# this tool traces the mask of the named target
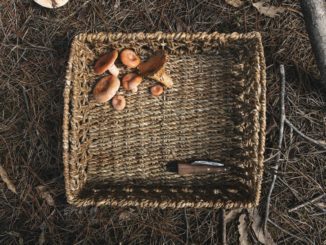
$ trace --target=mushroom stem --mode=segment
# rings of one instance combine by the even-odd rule
[[[163,84],[164,85],[168,88],[172,88],[173,84],[172,78],[163,70],[162,72],[159,72],[155,74],[148,76],[151,78]]]
[[[114,76],[118,77],[119,73],[119,68],[116,68],[118,67],[114,64],[108,69],[110,73]]]
[[[135,87],[131,89],[132,94],[133,93],[137,93],[138,91],[138,87]]]
[[[168,59],[168,55],[164,52],[160,52],[155,55],[145,62],[141,63],[138,67],[139,71],[143,76],[147,76],[161,83],[167,87],[167,88],[171,88],[173,86],[173,82],[170,76],[166,73],[165,69],[165,65]]]
[[[138,87],[142,81],[142,78],[139,76],[137,76],[137,77],[129,82],[129,89],[134,93],[136,93],[138,91]]]
[[[130,74],[126,74],[122,79],[122,82],[123,86],[127,91],[130,90],[131,90],[132,93],[136,93],[138,91],[138,87],[139,85],[142,81],[142,77],[138,75],[135,73],[128,73]]]
[[[116,67],[114,63],[118,56],[118,51],[116,50],[111,51],[113,52],[107,53],[99,57],[95,64],[94,69],[95,74],[100,75],[109,70],[111,74],[117,77],[119,73],[119,69]]]

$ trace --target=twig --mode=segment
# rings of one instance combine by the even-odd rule
[[[282,145],[284,128],[285,114],[285,72],[284,65],[280,65],[281,83],[280,104],[281,108],[280,123],[279,137],[278,144],[278,152],[276,158],[276,163],[274,167],[275,171],[274,170],[272,182],[268,193],[266,204],[265,217],[264,215],[263,226],[264,232],[268,231],[267,230],[267,222],[269,215],[269,208],[271,199],[271,195],[273,191],[277,177],[277,173],[279,168],[281,155],[281,149]]]
[[[225,211],[226,210],[222,209],[220,211],[220,221],[221,233],[220,238],[221,244],[226,245],[226,228],[225,215]]]
[[[298,134],[305,139],[310,142],[318,146],[322,147],[326,149],[326,142],[321,140],[316,140],[304,134],[296,127],[287,119],[285,117],[285,123],[291,128]]]
[[[273,220],[268,219],[269,224],[270,223],[283,232],[291,236],[292,237],[297,239],[305,243],[312,244],[314,244],[311,240],[307,238],[305,239],[302,238],[288,231],[281,227],[277,224],[272,221]]]
[[[26,106],[27,112],[28,117],[30,118],[30,115],[29,117],[30,113],[30,110],[28,101],[27,97],[26,88],[23,86],[21,86],[23,90],[23,95]]]
[[[184,213],[186,224],[186,243],[190,242],[189,241],[189,224],[187,216],[186,210],[185,208]]]
[[[288,212],[292,212],[297,210],[308,205],[313,203],[321,199],[326,196],[325,192],[324,194],[322,194],[314,198],[303,203],[292,208],[288,210]]]
[[[315,213],[310,215],[316,217],[317,216],[326,215],[326,210],[325,212]]]

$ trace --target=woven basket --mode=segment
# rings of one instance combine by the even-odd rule
[[[265,67],[263,49],[260,34],[255,32],[244,34],[197,33],[193,34],[184,33],[166,34],[160,32],[151,34],[137,33],[132,34],[112,33],[80,34],[73,39],[68,65],[64,95],[63,156],[67,199],[69,203],[79,206],[94,205],[129,206],[172,208],[192,207],[197,208],[216,208],[251,207],[257,205],[259,200],[263,167],[263,156],[265,137]],[[94,61],[102,54],[113,49],[121,50],[125,48],[132,48],[145,60],[157,50],[164,50],[170,55],[166,68],[174,82],[174,87],[165,91],[164,95],[157,97],[150,96],[149,89],[156,82],[146,78],[140,86],[137,94],[130,94],[120,88],[119,94],[125,94],[127,107],[121,112],[114,111],[110,103],[97,104],[92,97],[92,89],[100,77],[93,73]],[[194,175],[179,176],[176,172],[166,170],[168,165],[179,162],[189,162],[193,160],[212,160],[224,163],[228,168],[218,174]],[[121,68],[121,75],[129,72],[118,63]]]

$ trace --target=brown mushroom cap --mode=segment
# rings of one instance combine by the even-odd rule
[[[151,88],[151,94],[154,96],[160,96],[164,91],[163,87],[160,85],[156,85],[152,87]]]
[[[137,89],[138,85],[142,82],[142,77],[138,75],[135,73],[128,73],[122,78],[122,82],[123,86],[127,91],[131,90],[133,93],[137,92],[138,88]]]
[[[93,90],[93,94],[96,101],[100,103],[102,103],[106,102],[112,98],[117,92],[120,86],[120,80],[116,77],[112,75],[108,75],[110,76],[106,76],[99,80],[99,81],[96,85]]]
[[[142,81],[143,80],[142,77],[137,75],[136,77],[129,82],[129,89],[134,93],[138,91],[138,87]]]
[[[113,50],[112,52],[104,54],[105,55],[100,56],[100,57],[95,64],[94,69],[95,74],[100,75],[104,73],[104,72],[108,70],[113,66],[115,66],[114,62],[115,62],[118,56],[118,52],[117,50]],[[116,75],[118,74],[114,74],[112,75]]]
[[[120,59],[123,64],[130,68],[135,68],[139,65],[141,61],[139,57],[133,50],[129,49],[124,49],[120,54]]]
[[[141,74],[145,76],[146,76],[152,75],[162,68],[167,61],[168,57],[167,56],[164,52],[160,52],[155,55],[151,57],[145,62],[141,63],[138,68]]]
[[[122,84],[125,90],[129,91],[130,90],[129,86],[129,82],[137,76],[137,74],[135,73],[129,73],[125,75],[122,79]]]
[[[62,6],[66,4],[69,0],[35,0],[33,1],[40,5],[47,8],[57,8]]]
[[[126,101],[124,97],[125,96],[119,95],[117,95],[113,97],[112,102],[112,106],[113,106],[115,110],[120,111],[124,109],[126,105]]]
[[[145,62],[141,63],[138,67],[139,71],[140,71],[141,75],[150,77],[151,78],[161,83],[167,87],[170,88],[173,86],[173,82],[170,76],[166,73],[165,68],[165,63],[166,63],[168,59],[168,55],[164,52],[160,52],[153,56],[148,60]]]

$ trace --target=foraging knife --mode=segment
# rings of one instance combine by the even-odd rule
[[[210,161],[195,161],[191,163],[178,163],[177,166],[177,171],[179,175],[190,175],[205,174],[209,174],[220,173],[225,171],[229,168],[222,163]]]

